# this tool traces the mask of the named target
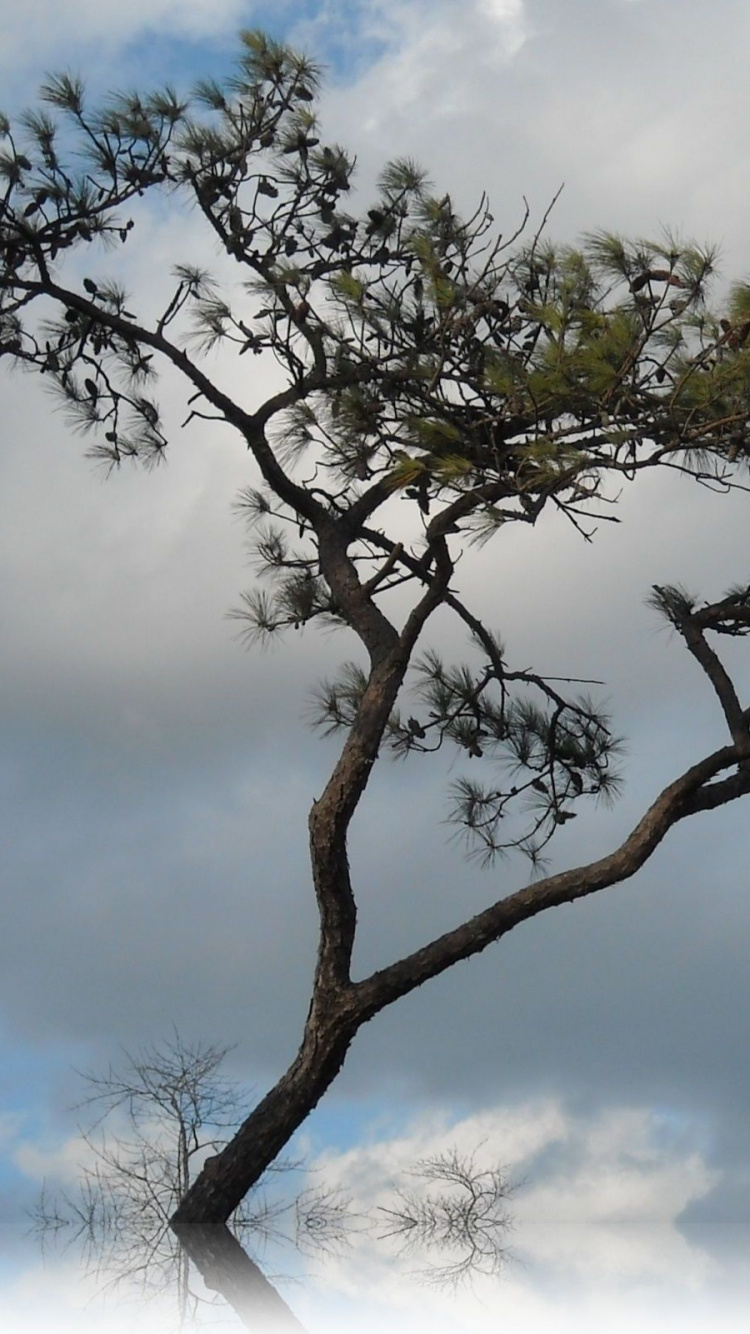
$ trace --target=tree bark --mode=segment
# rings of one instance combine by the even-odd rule
[[[217,1155],[207,1160],[201,1172],[184,1196],[171,1221],[176,1230],[185,1225],[224,1224],[316,1105],[340,1071],[358,1024],[348,996],[343,991],[323,1003],[318,996],[313,1002],[307,1022],[303,1042],[295,1059],[287,1071],[249,1115],[231,1142]]]

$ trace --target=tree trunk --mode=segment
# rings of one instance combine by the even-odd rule
[[[186,1224],[224,1224],[316,1105],[338,1074],[359,1023],[352,1005],[347,1005],[340,992],[335,1002],[328,1005],[328,1014],[321,1015],[322,1004],[314,1002],[307,1021],[303,1043],[292,1065],[250,1114],[229,1144],[217,1155],[207,1160],[201,1172],[180,1203],[171,1221],[176,1230]]]
[[[208,1288],[219,1293],[233,1309],[247,1328],[269,1334],[304,1334],[304,1329],[284,1300],[226,1226],[175,1225],[174,1229],[185,1253],[195,1264]]]
[[[208,1161],[170,1220],[175,1224],[224,1224],[335,1080],[358,1028],[386,1007],[459,962],[483,951],[519,924],[540,913],[604,889],[636,874],[675,823],[699,811],[734,800],[750,791],[750,771],[744,764],[747,742],[740,752],[735,745],[725,746],[696,763],[664,789],[619,848],[590,864],[554,875],[511,894],[425,946],[356,984],[330,981],[330,969],[319,966],[302,1044],[293,1064],[248,1117],[226,1149]],[[738,773],[718,782],[716,776],[739,765]],[[742,715],[750,722],[750,709]]]

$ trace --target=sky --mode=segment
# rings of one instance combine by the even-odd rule
[[[43,1175],[70,1170],[78,1070],[169,1034],[237,1044],[230,1067],[260,1094],[293,1057],[304,1018],[315,949],[315,914],[306,859],[306,815],[336,752],[306,726],[310,691],[349,649],[334,637],[291,639],[272,653],[245,650],[226,614],[251,581],[244,533],[230,506],[254,473],[237,441],[205,425],[174,432],[168,465],[150,474],[126,469],[104,480],[37,380],[0,371],[0,764],[3,922],[0,937],[0,1221],[16,1228]],[[660,1228],[667,1269],[719,1265],[705,1234],[714,1225],[750,1226],[748,1026],[748,808],[737,805],[681,825],[634,881],[536,920],[380,1016],[358,1036],[341,1077],[304,1129],[305,1146],[334,1173],[388,1175],[404,1135],[424,1153],[447,1132],[467,1143],[497,1125],[528,1182],[523,1208],[541,1224],[637,1220]],[[527,201],[537,222],[562,184],[547,234],[564,242],[599,227],[652,237],[664,226],[720,247],[725,280],[749,273],[747,148],[749,9],[735,0],[372,0],[248,5],[242,0],[65,0],[6,0],[0,12],[0,85],[6,113],[30,104],[47,70],[81,70],[96,94],[228,70],[239,26],[260,26],[308,50],[329,69],[320,112],[325,135],[356,153],[363,208],[381,165],[394,153],[416,157],[466,211],[486,189],[499,230],[512,233]],[[603,680],[617,730],[628,737],[624,795],[613,810],[580,817],[558,840],[555,867],[573,866],[616,845],[663,785],[722,738],[720,717],[694,664],[643,603],[652,583],[683,582],[709,600],[748,575],[747,495],[716,496],[678,479],[650,478],[621,498],[621,525],[603,525],[590,546],[552,517],[531,531],[505,533],[461,562],[460,587],[501,631],[514,664]],[[487,872],[468,865],[445,834],[446,774],[416,757],[406,765],[380,764],[352,831],[351,862],[360,902],[359,971],[382,965],[523,883],[524,867],[508,862]],[[155,302],[172,261],[215,256],[194,215],[144,216],[122,256],[127,284]],[[595,1272],[640,1273],[655,1248],[622,1245]],[[246,404],[264,393],[246,365],[229,382]],[[548,1126],[533,1151],[519,1142],[522,1124]],[[167,412],[179,423],[180,388],[165,376]],[[741,687],[750,675],[742,644],[729,646]]]

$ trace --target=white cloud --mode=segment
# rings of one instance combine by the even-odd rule
[[[474,6],[462,4],[459,20],[455,5],[427,3],[423,0],[404,5],[398,0],[383,0],[372,8],[369,28],[385,47],[382,55],[332,99],[348,106],[348,124],[357,123],[367,136],[378,135],[388,145],[400,142],[389,134],[394,122],[409,125],[411,131],[425,125],[434,133],[436,123],[465,115],[477,103],[476,86],[466,75],[467,64],[475,67],[482,83],[489,69],[495,72],[514,58],[522,48],[529,34],[523,0],[479,0]],[[352,110],[360,106],[365,114],[361,117]],[[437,157],[441,147],[435,143]]]
[[[0,16],[0,66],[11,67],[20,60],[67,59],[63,52],[70,49],[71,35],[75,34],[81,46],[103,43],[110,51],[149,32],[171,33],[182,37],[197,38],[213,35],[221,28],[234,26],[248,19],[251,9],[246,0],[131,0],[125,5],[112,0],[4,0]]]
[[[511,1256],[500,1277],[476,1273],[458,1295],[419,1280],[451,1255],[414,1247],[401,1256],[396,1242],[364,1232],[355,1236],[352,1255],[317,1257],[318,1295],[307,1300],[311,1311],[318,1311],[330,1304],[329,1329],[345,1329],[345,1316],[335,1317],[344,1293],[363,1330],[406,1329],[442,1331],[454,1328],[458,1313],[467,1332],[511,1327],[515,1334],[535,1334],[539,1331],[661,1330],[661,1309],[669,1302],[686,1330],[699,1329],[690,1301],[711,1300],[717,1265],[680,1233],[677,1221],[686,1204],[703,1196],[718,1180],[697,1151],[669,1138],[669,1122],[646,1109],[617,1108],[592,1116],[574,1115],[552,1100],[494,1109],[456,1122],[424,1116],[396,1137],[380,1139],[340,1153],[329,1151],[314,1161],[315,1179],[350,1193],[354,1209],[370,1213],[393,1199],[393,1187],[418,1160],[455,1150],[481,1168],[508,1165],[510,1179],[528,1178],[510,1203],[513,1227],[506,1240]],[[717,1312],[717,1329],[738,1330],[733,1311]],[[419,1178],[410,1179],[419,1192]]]
[[[501,1326],[519,1334],[629,1334],[631,1329],[658,1334],[677,1326],[686,1334],[705,1334],[707,1313],[715,1334],[740,1334],[743,1317],[722,1290],[720,1266],[682,1236],[676,1223],[683,1205],[702,1196],[715,1180],[683,1123],[672,1136],[670,1121],[645,1109],[615,1108],[591,1117],[569,1112],[556,1100],[538,1100],[515,1106],[501,1106],[458,1120],[426,1115],[390,1139],[386,1135],[343,1153],[325,1152],[312,1163],[314,1184],[339,1187],[352,1196],[355,1210],[371,1213],[393,1198],[393,1186],[418,1159],[456,1149],[483,1167],[506,1163],[512,1176],[528,1178],[510,1206],[516,1224],[507,1237],[511,1258],[500,1275],[479,1274],[457,1292],[425,1282],[423,1271],[441,1256],[416,1250],[400,1258],[397,1244],[365,1231],[354,1232],[350,1251],[314,1255],[307,1281],[280,1289],[309,1330],[340,1334],[354,1323],[365,1334],[455,1334],[488,1334]],[[163,1331],[170,1302],[144,1312],[128,1288],[107,1302],[96,1297],[106,1287],[107,1271],[88,1278],[62,1259],[41,1269],[34,1264],[6,1283],[0,1296],[0,1326],[12,1334],[35,1334],[51,1318],[57,1334],[124,1334],[127,1330]],[[54,1155],[42,1150],[25,1157],[36,1168],[63,1168],[77,1149],[72,1139]]]
[[[503,1166],[511,1182],[523,1183],[514,1198],[513,1215],[519,1224],[568,1227],[608,1225],[670,1228],[689,1203],[705,1196],[720,1179],[696,1148],[685,1149],[683,1138],[670,1135],[670,1123],[645,1108],[617,1108],[587,1117],[572,1115],[555,1099],[494,1108],[457,1121],[446,1116],[423,1116],[395,1137],[375,1139],[342,1152],[330,1150],[319,1155],[312,1166],[327,1184],[352,1194],[357,1207],[370,1210],[384,1204],[417,1161],[455,1151],[463,1158],[474,1158],[480,1168]]]
[[[555,1101],[543,1101],[514,1109],[498,1108],[456,1121],[444,1114],[427,1115],[416,1120],[402,1133],[390,1139],[380,1138],[343,1152],[331,1150],[320,1155],[313,1165],[327,1183],[352,1193],[369,1208],[384,1203],[390,1196],[394,1187],[417,1160],[449,1152],[455,1147],[462,1154],[471,1155],[481,1145],[481,1163],[503,1164],[522,1174],[527,1163],[549,1145],[564,1141],[568,1133],[566,1120],[560,1106]]]
[[[525,23],[525,13],[526,7],[523,0],[478,0],[477,8],[479,13],[489,18],[505,30],[507,47],[509,54],[517,51],[523,43],[526,34]]]
[[[79,1179],[82,1166],[94,1160],[91,1150],[82,1137],[77,1135],[55,1142],[46,1137],[40,1139],[30,1137],[25,1125],[27,1118],[22,1112],[0,1114],[0,1150],[26,1177],[39,1184],[46,1179],[51,1179],[62,1185],[71,1184]]]
[[[6,1113],[0,1113],[0,1144],[3,1144],[14,1138],[17,1133],[22,1120],[19,1113],[4,1112]]]
[[[106,1116],[106,1131],[96,1123],[97,1110],[95,1106],[84,1119],[92,1128],[85,1134],[81,1131],[56,1141],[50,1133],[36,1139],[17,1132],[11,1154],[13,1162],[28,1178],[38,1183],[47,1182],[51,1189],[71,1187],[81,1182],[85,1173],[102,1167],[104,1154],[122,1155],[123,1161],[129,1161],[129,1152],[142,1142],[158,1148],[161,1143],[168,1152],[173,1148],[173,1134],[170,1125],[157,1119],[140,1122],[137,1134],[123,1109]]]
[[[107,1282],[107,1274],[95,1273],[86,1276],[69,1259],[33,1264],[16,1276],[4,1280],[0,1301],[0,1326],[5,1334],[59,1334],[137,1334],[164,1334],[175,1327],[175,1301],[171,1294],[165,1299],[156,1298],[145,1306],[129,1297],[128,1301],[116,1292],[108,1298],[100,1296]]]
[[[81,1136],[75,1135],[55,1144],[25,1140],[17,1144],[12,1152],[12,1160],[23,1174],[35,1182],[53,1181],[63,1186],[72,1185],[80,1180],[82,1169],[88,1165],[94,1166],[96,1159],[91,1148]]]
[[[593,1121],[568,1120],[564,1140],[565,1154],[558,1170],[524,1192],[519,1199],[519,1216],[530,1221],[557,1224],[668,1224],[675,1220],[691,1201],[701,1198],[718,1182],[718,1174],[710,1171],[700,1154],[665,1150],[660,1120],[645,1109],[621,1109],[605,1112]]]

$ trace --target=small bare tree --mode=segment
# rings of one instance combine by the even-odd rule
[[[508,1259],[506,1235],[511,1226],[511,1216],[507,1207],[516,1187],[510,1182],[506,1168],[478,1167],[475,1154],[463,1154],[455,1149],[419,1161],[410,1173],[428,1187],[399,1190],[393,1207],[378,1207],[387,1222],[383,1236],[394,1238],[401,1243],[403,1254],[439,1252],[441,1259],[418,1272],[429,1283],[457,1287],[472,1275],[501,1273]]]
[[[228,1302],[248,1326],[292,1331],[302,1328],[262,1269],[270,1243],[295,1248],[309,1258],[342,1250],[355,1230],[400,1238],[404,1255],[438,1249],[442,1262],[426,1271],[430,1281],[454,1285],[478,1272],[500,1272],[504,1255],[502,1237],[510,1222],[504,1206],[513,1192],[503,1171],[476,1167],[475,1157],[453,1150],[418,1163],[409,1175],[444,1189],[428,1191],[397,1190],[392,1206],[369,1212],[354,1212],[350,1198],[323,1182],[295,1193],[286,1189],[286,1176],[302,1164],[277,1162],[243,1202],[233,1218],[234,1237],[224,1227],[189,1228],[189,1245],[182,1245],[169,1225],[171,1216],[209,1154],[218,1153],[233,1133],[248,1094],[221,1069],[232,1048],[186,1041],[175,1031],[173,1038],[135,1053],[126,1052],[102,1073],[83,1073],[86,1092],[76,1110],[91,1114],[80,1134],[84,1154],[76,1187],[51,1190],[45,1182],[32,1215],[33,1229],[42,1242],[77,1246],[87,1267],[101,1276],[103,1288],[136,1285],[142,1299],[175,1294],[180,1329],[197,1321],[214,1294]],[[202,1289],[193,1283],[193,1264],[203,1277]],[[389,1221],[386,1234],[378,1228],[383,1216]]]
[[[43,1242],[50,1239],[80,1246],[85,1263],[101,1275],[106,1286],[135,1283],[146,1298],[175,1291],[181,1325],[190,1321],[206,1299],[191,1283],[189,1256],[168,1225],[171,1216],[208,1157],[224,1148],[240,1119],[249,1091],[225,1075],[222,1066],[232,1048],[186,1041],[175,1031],[173,1038],[135,1053],[126,1052],[103,1072],[82,1074],[87,1091],[77,1108],[93,1115],[81,1131],[83,1159],[76,1188],[51,1191],[46,1182],[32,1214],[33,1228]],[[311,1253],[342,1244],[348,1221],[348,1202],[340,1192],[313,1187],[291,1194],[267,1179],[249,1194],[234,1218],[236,1236],[250,1254],[241,1271],[262,1314],[268,1291],[256,1262],[269,1242],[282,1241]],[[290,1172],[301,1164],[276,1162],[270,1173]]]

